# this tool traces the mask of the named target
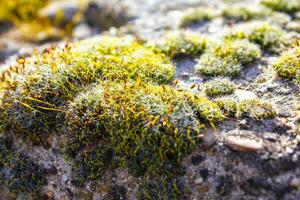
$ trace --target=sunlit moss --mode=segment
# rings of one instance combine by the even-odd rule
[[[190,56],[192,57],[201,54],[204,50],[206,46],[206,39],[198,33],[190,31],[180,31],[176,32],[170,32],[166,34],[163,38],[156,41],[150,42],[148,45],[158,52],[161,52],[172,58],[178,57],[181,56]]]
[[[182,17],[180,22],[180,26],[184,27],[190,25],[194,23],[198,23],[211,20],[212,19],[217,16],[218,16],[218,12],[214,9],[205,7],[199,7],[197,8],[191,9],[184,13]]]
[[[269,7],[274,10],[279,11],[290,13],[292,13],[300,10],[300,1],[298,0],[261,0],[261,4],[262,4]]]
[[[235,84],[227,78],[217,77],[205,83],[205,93],[209,96],[220,96],[225,95],[232,94],[236,88]]]
[[[40,9],[49,3],[49,0],[11,0],[9,1],[1,1],[0,4],[0,20],[5,20],[10,21],[14,23],[18,23],[22,21],[29,21],[33,20],[37,17],[38,13],[39,8]]]
[[[215,99],[214,100],[214,101],[221,109],[225,114],[231,117],[236,117],[236,115],[238,111],[238,103],[237,99],[233,96],[222,96],[224,97],[219,97]]]
[[[264,18],[271,14],[271,10],[263,6],[256,5],[254,6],[250,5],[236,4],[235,5],[231,5],[226,7],[222,10],[222,16],[229,19],[241,21],[245,21],[253,19],[257,19]]]
[[[196,66],[196,72],[200,73],[207,76],[239,76],[242,65],[248,64],[261,56],[261,51],[256,45],[251,43],[246,40],[227,40],[223,43],[219,44],[213,44],[208,47],[208,51],[200,57]]]
[[[282,54],[276,61],[273,65],[274,69],[277,71],[280,76],[290,79],[294,79],[296,78],[300,80],[300,47],[296,47]]]
[[[250,118],[254,120],[260,120],[264,119],[271,118],[275,117],[277,112],[273,105],[267,102],[263,101],[259,99],[246,99],[248,100],[244,100],[239,103],[239,116],[242,117],[246,117]]]
[[[72,100],[74,95],[81,90],[82,86],[102,80],[113,81],[135,80],[139,79],[156,84],[168,82],[172,77],[174,73],[174,67],[162,54],[156,53],[134,41],[125,38],[103,37],[95,37],[95,38],[68,45],[60,49],[50,49],[41,55],[36,55],[29,59],[20,63],[12,71],[4,72],[10,76],[3,76],[3,87],[9,86],[7,90],[4,88],[4,94],[3,103],[6,110],[6,122],[11,126],[10,128],[13,132],[22,134],[31,140],[39,139],[38,134],[44,134],[54,127],[60,126],[64,112],[64,107],[67,101]]]
[[[259,24],[253,23],[251,24],[247,24],[239,27],[229,33],[229,34],[225,35],[225,38],[230,40],[239,39],[247,39],[251,42],[253,42],[257,44],[262,48],[260,49],[273,53],[277,53],[282,51],[282,50],[290,45],[292,40],[291,37],[280,28],[279,27],[274,25],[270,25],[269,23],[265,23]]]

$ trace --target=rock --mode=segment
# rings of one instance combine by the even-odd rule
[[[57,2],[52,2],[47,6],[39,11],[39,16],[42,18],[46,18],[50,20],[53,24],[60,26],[64,26],[73,20],[74,15],[79,11],[79,4],[74,2],[66,1],[60,2],[62,1],[55,1]]]
[[[65,173],[62,177],[62,179],[65,183],[66,182],[68,181],[68,177]]]
[[[198,165],[205,160],[205,156],[199,155],[195,155],[197,156],[192,156],[191,159],[191,161],[194,166]]]
[[[241,101],[249,99],[256,99],[257,97],[253,92],[245,90],[238,90],[240,89],[236,90],[234,94],[235,94],[239,101]]]
[[[203,179],[204,178],[200,177],[195,180],[195,184],[199,185],[203,183]]]
[[[202,169],[201,168],[200,173],[201,175],[204,180],[206,180],[207,179],[209,174],[209,170],[206,168]]]
[[[215,132],[213,128],[210,128],[205,131],[203,136],[202,139],[204,146],[209,147],[210,147],[215,144],[216,140],[216,136]]]
[[[94,0],[89,3],[89,4],[85,12],[85,19],[88,24],[93,27],[96,27],[102,30],[107,30],[111,27],[119,27],[125,24],[126,24],[130,17],[129,16],[127,12],[127,9],[121,1],[115,0],[110,1],[100,0]],[[118,4],[118,7],[113,5]]]
[[[249,137],[245,136],[247,135],[227,135],[225,139],[225,144],[232,149],[236,151],[243,152],[255,152],[259,151],[263,149],[263,141],[261,138]]]
[[[55,194],[51,191],[48,191],[44,194],[48,197],[46,198],[52,199],[54,195]]]
[[[297,188],[299,188],[300,186],[300,178],[296,177],[292,178],[292,180],[290,182],[290,186]]]
[[[90,36],[93,35],[93,31],[91,29],[87,24],[83,23],[78,25],[73,29],[73,38],[78,39],[82,39]]]

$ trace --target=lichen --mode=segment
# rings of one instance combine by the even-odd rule
[[[148,46],[149,46],[157,52],[160,52],[165,54],[171,58],[174,58],[182,56],[189,56],[193,57],[199,55],[205,50],[206,44],[206,40],[203,36],[198,33],[190,31],[173,31],[175,32],[170,32],[168,33],[161,39],[156,40],[149,43]]]
[[[227,78],[217,77],[205,83],[205,93],[209,96],[213,97],[216,96],[220,96],[225,95],[232,94],[236,88],[235,84]]]

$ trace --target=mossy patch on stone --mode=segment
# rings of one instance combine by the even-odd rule
[[[227,78],[217,77],[205,83],[205,92],[207,95],[212,97],[217,96],[228,95],[233,93],[236,88],[235,84]]]
[[[300,47],[296,47],[284,53],[273,63],[273,67],[277,72],[280,76],[293,80],[293,79],[299,81],[300,81]]]
[[[175,32],[170,32],[165,35],[162,39],[159,39],[155,41],[150,42],[148,45],[149,46],[157,52],[163,53],[170,57],[170,58],[174,58],[182,56],[188,56],[193,57],[199,55],[205,50],[206,44],[206,40],[203,36],[196,32],[190,31],[173,31]]]
[[[250,99],[248,100],[244,100],[239,103],[239,116],[243,117],[247,117],[252,119],[255,120],[260,120],[264,119],[271,118],[275,117],[277,112],[273,105],[267,102],[263,101],[259,99]]]
[[[262,0],[261,3],[262,4],[274,10],[289,13],[293,13],[300,10],[300,1],[298,0]]]
[[[212,8],[203,7],[199,7],[197,8],[191,9],[185,12],[182,17],[180,22],[180,26],[183,27],[185,27],[191,25],[195,23],[199,23],[203,22],[208,21],[219,15],[218,11]]]

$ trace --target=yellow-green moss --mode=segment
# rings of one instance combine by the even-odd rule
[[[300,1],[298,0],[262,0],[261,3],[262,4],[268,7],[269,7],[274,10],[279,11],[285,12],[288,13],[292,13],[300,10]]]
[[[270,25],[269,23],[258,24],[252,23],[254,24],[248,24],[240,27],[235,30],[231,31],[229,34],[225,35],[225,38],[230,40],[241,39],[247,39],[251,42],[258,44],[261,48],[262,50],[267,51],[272,53],[276,53],[280,52],[285,48],[290,45],[292,40],[290,36],[280,28],[279,27],[274,25]]]
[[[236,88],[235,84],[227,78],[219,77],[217,77],[205,83],[205,92],[207,95],[212,97],[216,96],[220,96],[225,95],[232,94]]]
[[[157,52],[160,52],[165,54],[171,58],[173,58],[181,56],[189,56],[193,57],[197,55],[199,55],[205,50],[206,44],[206,39],[198,33],[190,31],[176,31],[174,32],[170,32],[166,34],[163,38],[155,41],[150,42],[148,45],[152,48]]]
[[[182,17],[180,22],[180,26],[183,27],[190,25],[194,23],[198,23],[210,20],[217,16],[218,16],[218,14],[216,10],[211,8],[203,7],[199,7],[197,8],[191,9],[184,13]]]
[[[296,47],[284,53],[275,61],[277,62],[273,63],[273,68],[277,71],[280,76],[290,79],[298,79],[299,82],[300,78],[300,47]]]
[[[238,111],[238,103],[237,99],[233,96],[222,96],[224,97],[219,97],[215,99],[214,100],[214,101],[221,109],[225,114],[226,115],[232,117],[236,117],[236,115]]]
[[[236,4],[235,5],[231,5],[226,7],[222,10],[222,16],[229,19],[241,21],[247,21],[253,19],[257,19],[264,18],[271,14],[271,10],[263,6],[256,5],[254,6],[250,5]]]
[[[142,175],[151,177],[151,181],[158,183],[163,181],[162,176],[172,181],[174,176],[178,176],[178,171],[182,170],[182,160],[185,155],[193,150],[205,125],[214,123],[223,119],[223,117],[220,110],[216,104],[205,98],[197,95],[173,89],[168,85],[156,86],[138,81],[134,83],[126,83],[120,84],[103,82],[78,95],[70,105],[67,113],[66,120],[69,124],[67,132],[67,141],[65,145],[69,156],[74,157],[80,152],[88,152],[93,151],[93,146],[102,145],[98,152],[95,156],[102,160],[104,154],[100,152],[105,149],[103,146],[110,148],[113,152],[109,160],[116,166],[124,166],[129,168],[131,173],[138,177]],[[91,180],[100,177],[96,174],[102,174],[107,169],[107,165],[102,165],[107,162],[99,161],[100,165],[93,161],[94,157],[87,156],[80,166],[86,169],[93,169],[88,171],[86,179]],[[169,184],[162,183],[159,194],[166,197],[175,191]],[[151,188],[146,188],[143,194],[151,192]],[[84,177],[78,175],[80,183]],[[86,153],[80,153],[80,155],[86,155]],[[75,174],[77,170],[75,165]]]
[[[14,23],[17,23],[26,21],[30,21],[36,18],[38,14],[38,10],[40,9],[49,3],[49,0],[11,0],[7,1],[1,1],[0,4],[0,20],[5,20],[10,21]]]
[[[196,72],[200,73],[207,76],[238,76],[240,73],[241,67],[257,59],[261,56],[261,52],[259,48],[254,44],[246,40],[227,40],[223,43],[219,44],[211,44],[208,48],[207,53],[203,54],[198,61],[198,63],[196,66]]]
[[[82,86],[102,80],[113,81],[137,80],[138,79],[156,84],[168,82],[172,77],[174,73],[174,67],[162,54],[156,53],[134,41],[125,38],[103,37],[95,37],[95,38],[68,45],[62,49],[54,50],[50,49],[41,55],[37,55],[16,66],[16,69],[26,70],[22,73],[7,72],[12,76],[17,76],[12,80],[5,77],[3,81],[12,88],[4,91],[3,103],[6,110],[6,121],[11,127],[9,129],[16,133],[20,133],[33,140],[38,139],[38,135],[46,132],[56,126],[60,126],[64,112],[64,107],[67,101],[72,100],[74,95],[81,90]]]
[[[277,112],[273,105],[267,102],[263,101],[259,99],[250,99],[248,100],[244,100],[239,103],[239,116],[242,117],[246,117],[250,118],[254,120],[260,120],[264,119],[271,118],[275,117]]]

